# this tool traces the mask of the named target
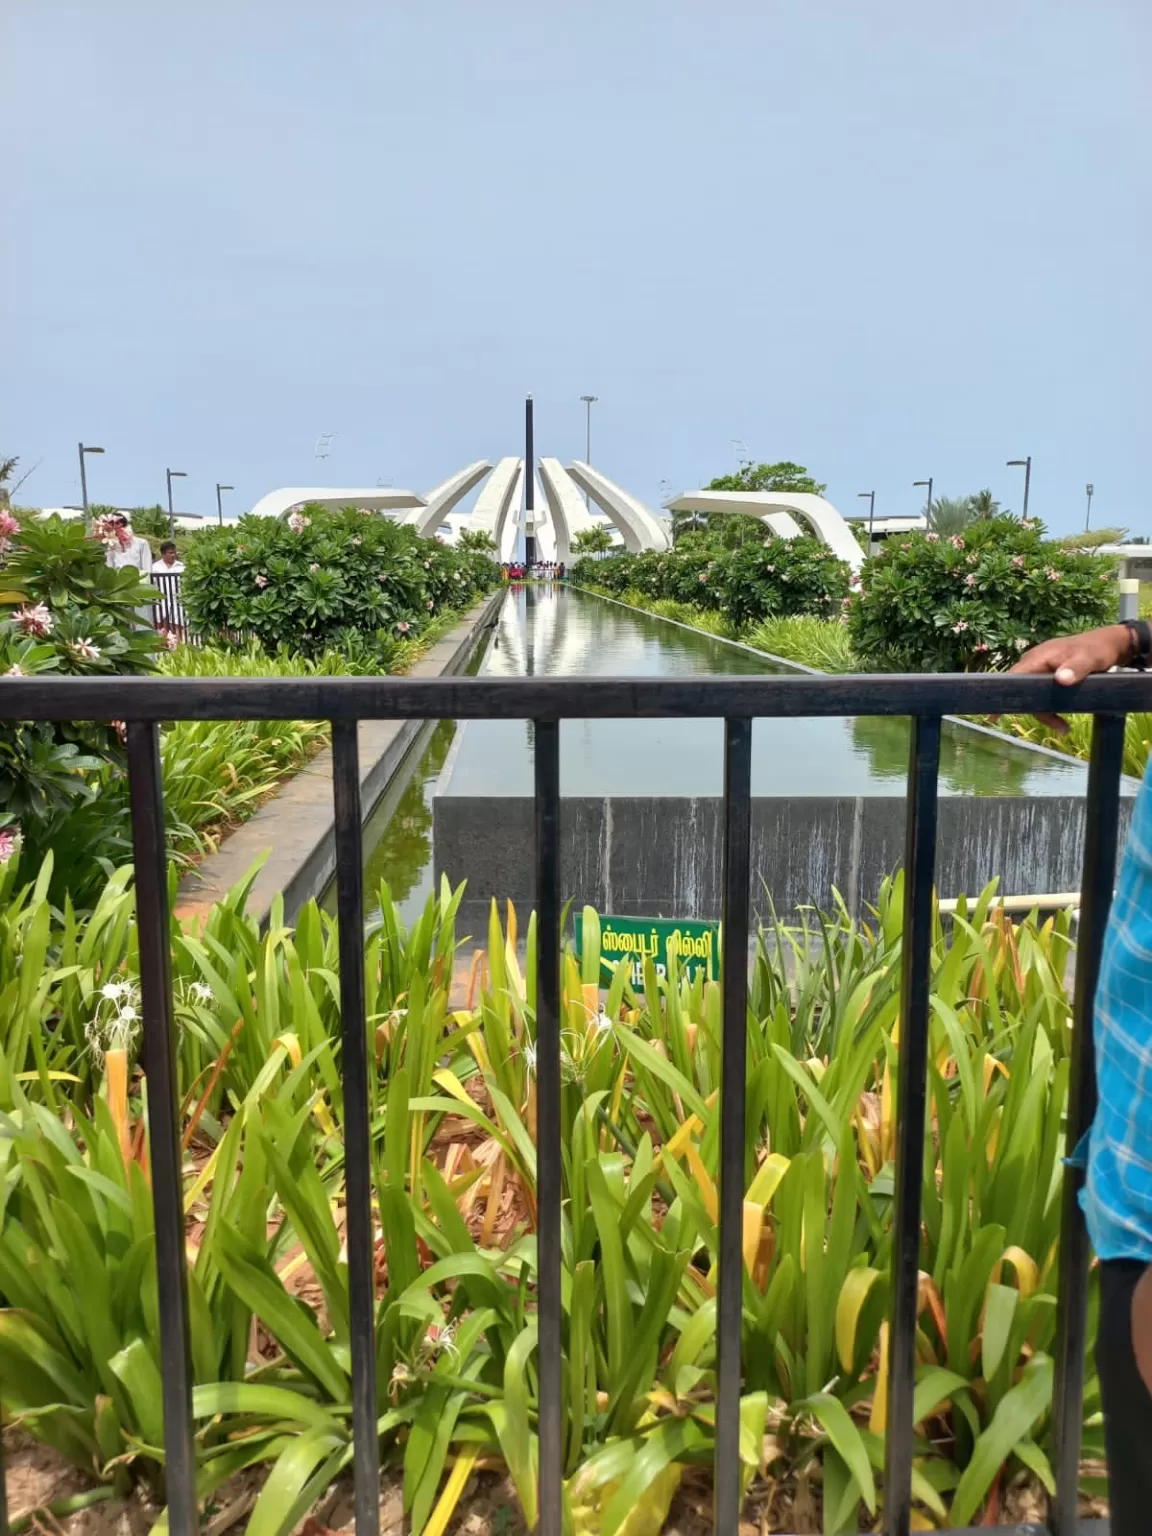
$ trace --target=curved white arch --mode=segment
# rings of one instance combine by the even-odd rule
[[[567,565],[572,559],[571,544],[576,535],[596,526],[574,481],[556,458],[540,458],[539,469],[555,540],[554,560]]]
[[[767,523],[783,537],[794,537],[801,531],[795,518],[803,520],[816,536],[855,571],[863,564],[864,553],[840,512],[824,498],[810,493],[712,490],[697,490],[683,494],[667,504],[669,511],[751,515]],[[788,519],[782,528],[777,521],[782,518]]]
[[[456,473],[429,491],[423,500],[423,504],[405,518],[406,523],[415,527],[422,537],[430,537],[435,535],[451,510],[470,490],[482,480],[492,467],[488,461],[476,461]]]
[[[627,547],[635,552],[648,551],[662,552],[668,549],[671,543],[669,532],[657,516],[635,497],[583,461],[577,461],[568,466],[568,473],[580,488],[587,491],[620,531]]]
[[[522,461],[515,456],[501,458],[487,483],[480,493],[465,525],[469,531],[486,533],[495,543],[498,553],[502,552],[510,513],[514,527],[516,520],[514,510],[518,505],[518,487]]]
[[[346,507],[364,507],[375,511],[388,512],[424,507],[425,499],[407,490],[375,486],[370,488],[336,488],[292,487],[277,489],[266,494],[252,507],[250,516],[283,517],[295,507],[308,503],[316,503],[330,510],[340,510]]]
[[[522,520],[523,484],[523,460],[517,460],[515,473],[499,543],[500,561],[511,564],[517,558]]]

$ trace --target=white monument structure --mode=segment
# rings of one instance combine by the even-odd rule
[[[398,518],[425,536],[436,535],[448,514],[471,491],[487,478],[463,527],[489,534],[505,563],[515,559],[522,531],[534,539],[538,559],[570,564],[578,535],[600,526],[585,499],[585,492],[620,535],[626,548],[634,553],[667,551],[673,543],[670,523],[586,461],[576,461],[565,468],[557,458],[543,457],[538,460],[539,480],[533,480],[535,504],[530,516],[524,505],[525,460],[508,455],[494,465],[484,459],[465,466],[422,497],[408,491],[389,488],[287,488],[267,493],[252,509],[253,515],[282,517],[309,501],[335,510],[347,506],[366,507]],[[753,516],[767,525],[778,537],[793,538],[808,530],[856,571],[865,556],[846,520],[827,499],[807,492],[703,490],[687,491],[665,504],[667,512]]]

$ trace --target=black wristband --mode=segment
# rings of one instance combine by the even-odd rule
[[[1130,632],[1131,649],[1128,664],[1140,671],[1147,671],[1152,663],[1152,626],[1145,619],[1125,619],[1120,621]]]

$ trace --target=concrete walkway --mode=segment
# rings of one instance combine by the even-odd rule
[[[249,912],[264,926],[276,895],[283,895],[286,920],[293,923],[302,905],[327,887],[335,872],[332,754],[329,748],[303,767],[250,819],[228,836],[220,848],[180,882],[175,915],[200,927],[212,906],[246,876],[261,855],[268,854],[253,886],[247,905]],[[425,722],[417,720],[377,720],[359,722],[362,817],[367,822]],[[411,669],[414,677],[450,676],[463,670],[506,595],[502,589],[476,607]]]

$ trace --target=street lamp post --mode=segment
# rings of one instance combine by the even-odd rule
[[[1085,532],[1089,530],[1092,500],[1094,493],[1094,484],[1088,483],[1085,488],[1087,502],[1086,513]]]
[[[585,394],[580,397],[582,402],[586,404],[586,461],[590,466],[591,458],[590,452],[591,410],[591,404],[598,402],[598,397],[590,394]],[[585,490],[586,506],[590,507],[590,494]]]
[[[167,492],[170,538],[174,539],[175,531],[173,503],[172,482],[174,478],[187,478],[186,472],[176,471],[167,468],[166,472],[167,480]]]
[[[103,447],[85,446],[81,441],[78,445],[81,483],[83,515],[86,532],[90,526],[90,520],[86,473],[85,456],[89,454],[104,454]]]
[[[927,478],[929,479],[913,482],[914,488],[921,487],[926,487],[927,492],[926,507],[927,523],[931,525],[933,487],[933,477]]]
[[[229,491],[234,490],[233,486],[216,483],[216,495],[218,507],[218,519],[220,527],[223,527],[223,518],[221,494],[225,490]]]
[[[1025,469],[1023,510],[1023,517],[1027,519],[1029,508],[1031,464],[1032,461],[1030,454],[1024,459],[1007,461],[1007,467],[1021,467]]]
[[[858,497],[862,499],[866,498],[870,500],[869,523],[869,544],[868,553],[871,555],[873,551],[873,532],[874,518],[875,490],[867,492],[858,493]]]

